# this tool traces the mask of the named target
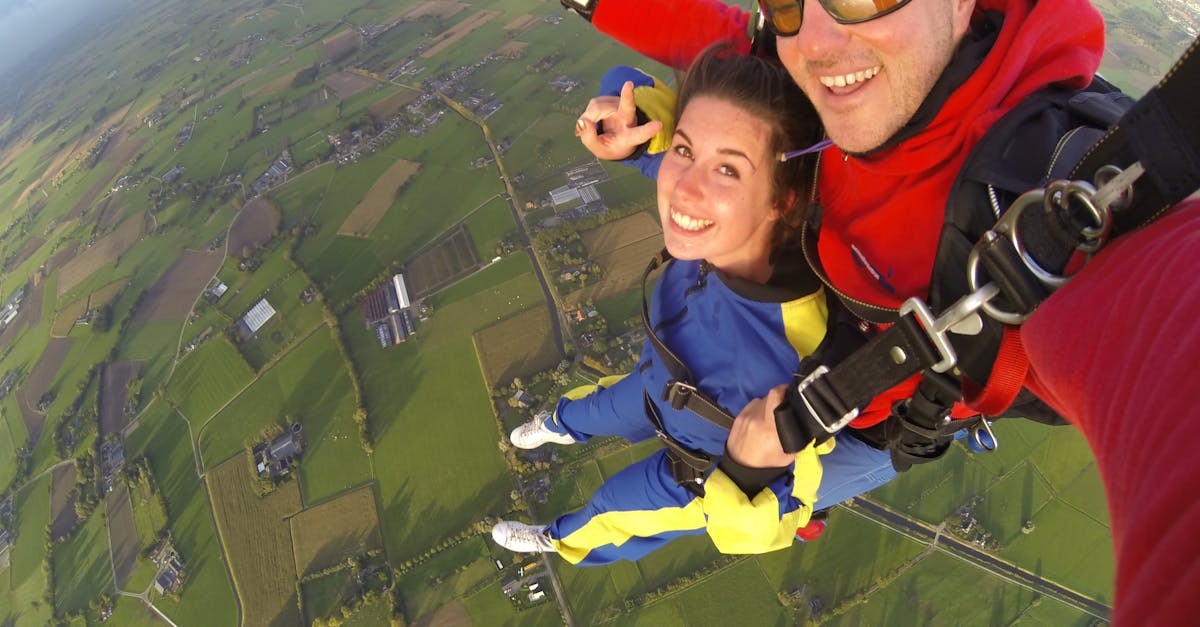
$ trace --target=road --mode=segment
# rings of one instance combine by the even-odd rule
[[[938,534],[937,529],[907,517],[872,501],[857,496],[845,507],[849,510],[886,525],[899,528],[923,541],[936,542],[944,549],[994,574],[1022,585],[1102,620],[1111,620],[1112,608],[1072,590],[989,554],[949,534]]]

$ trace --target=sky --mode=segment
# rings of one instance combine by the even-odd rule
[[[98,13],[119,3],[115,0],[0,0],[0,73],[4,73],[47,44],[60,42],[61,35]]]

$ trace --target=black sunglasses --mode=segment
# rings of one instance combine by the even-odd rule
[[[891,13],[908,4],[912,0],[819,0],[822,7],[839,24],[853,24],[869,21]],[[801,29],[803,13],[803,0],[759,0],[759,4],[769,30],[777,36],[784,37],[795,36]]]

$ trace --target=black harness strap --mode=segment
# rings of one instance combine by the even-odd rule
[[[689,369],[662,341],[655,332],[650,322],[646,285],[651,274],[672,259],[665,247],[649,263],[642,277],[642,320],[649,341],[662,365],[673,377],[662,392],[662,401],[669,402],[676,411],[686,409],[726,430],[732,429],[734,417],[695,385]],[[670,435],[654,402],[648,392],[643,391],[645,415],[655,429],[657,437],[667,450],[666,456],[670,466],[670,470],[677,483],[697,496],[704,496],[703,482],[710,470],[719,462],[719,458],[687,447]]]
[[[655,333],[650,323],[646,285],[650,274],[671,260],[670,254],[664,248],[649,263],[642,277],[642,319],[647,334],[647,338],[661,362],[673,378],[665,387],[662,393],[662,401],[669,402],[676,411],[686,409],[727,430],[732,428],[734,417],[706,394],[694,385],[694,379],[686,365],[667,347]]]

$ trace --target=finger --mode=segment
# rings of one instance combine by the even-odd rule
[[[634,145],[639,145],[649,141],[655,137],[663,128],[662,121],[652,120],[645,124],[631,128],[628,132],[629,138]]]
[[[632,81],[626,81],[623,85],[621,90],[619,103],[616,117],[627,125],[632,126],[636,121],[636,103],[634,95],[634,85]]]
[[[619,96],[597,96],[589,101],[580,117],[587,118],[593,120],[600,120],[615,115],[619,106]]]

